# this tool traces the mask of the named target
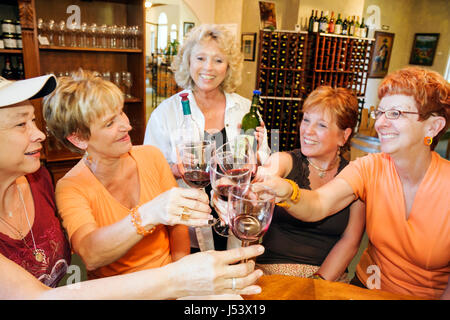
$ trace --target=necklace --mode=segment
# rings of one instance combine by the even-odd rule
[[[1,217],[0,216],[0,220],[6,224],[6,225],[19,234],[19,236],[24,243],[27,248],[32,251],[32,253],[36,261],[40,263],[46,262],[46,255],[44,250],[40,249],[37,248],[35,241],[34,236],[28,216],[27,210],[24,202],[22,193],[19,187],[16,185],[19,195],[19,197],[23,206],[29,228],[31,233],[34,249],[33,249],[29,246],[25,240],[25,237],[20,230],[15,227],[7,221]]]
[[[334,168],[337,162],[338,156],[338,154],[336,154],[336,157],[328,168],[324,169],[321,168],[312,163],[312,162],[307,156],[306,158],[309,164],[319,172],[318,175],[321,179],[325,177],[326,173]]]

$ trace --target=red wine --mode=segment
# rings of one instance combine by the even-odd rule
[[[216,190],[218,197],[219,195],[220,200],[227,202],[228,200],[228,192],[230,187],[232,187],[232,185],[218,185],[217,187],[216,185],[215,192]]]
[[[253,216],[249,215],[238,215],[233,219],[232,226],[232,231],[235,236],[239,239],[243,241],[253,241],[257,240],[264,234],[266,230],[263,230],[259,220]]]
[[[200,170],[194,170],[190,171],[186,171],[182,177],[186,184],[187,184],[191,187],[196,188],[203,188],[209,185],[210,181],[210,177],[208,172]]]

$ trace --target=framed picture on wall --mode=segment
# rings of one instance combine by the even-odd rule
[[[256,37],[256,33],[242,33],[241,40],[241,50],[244,56],[244,61],[254,61],[255,59],[255,53]]]
[[[439,33],[416,33],[415,35],[409,63],[412,64],[417,65],[432,66],[434,58],[436,51],[437,44],[439,39]]]
[[[195,23],[193,22],[184,22],[183,27],[183,36],[187,36],[186,35],[195,25]]]
[[[277,28],[275,3],[273,2],[263,1],[259,1],[260,15],[260,29],[267,29],[274,30]]]
[[[395,34],[386,32],[375,31],[374,35],[375,41],[372,52],[371,57],[371,61],[369,69],[369,78],[381,78],[385,77],[388,71],[393,45],[394,38]]]

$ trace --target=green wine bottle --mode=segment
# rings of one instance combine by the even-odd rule
[[[258,110],[260,106],[260,97],[261,91],[257,90],[253,90],[253,96],[252,100],[251,107],[248,113],[242,118],[241,127],[243,134],[247,135],[251,144],[256,150],[256,145],[255,141],[254,132],[256,131],[256,127],[260,126],[261,119]]]

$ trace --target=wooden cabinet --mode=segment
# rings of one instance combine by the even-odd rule
[[[104,73],[109,72],[112,82],[112,77],[115,72],[130,72],[132,78],[131,97],[126,98],[124,110],[130,120],[133,129],[130,133],[133,144],[142,144],[145,131],[145,17],[144,4],[142,0],[104,0],[100,1],[62,0],[17,0],[22,28],[24,65],[26,78],[52,73],[57,75],[69,73],[79,68]],[[53,20],[57,26],[61,20],[66,22],[72,13],[68,8],[75,5],[80,9],[80,22],[90,26],[95,23],[99,27],[103,25],[112,26],[137,26],[139,31],[136,45],[131,48],[124,46],[107,47],[77,46],[70,46],[69,40],[63,45],[56,43],[51,45],[43,44],[38,41],[38,35],[41,31],[38,27],[38,18],[46,22]],[[56,180],[72,167],[75,160],[80,158],[79,154],[73,153],[61,145],[52,137],[47,135],[43,160],[47,165]],[[42,115],[42,100],[34,101],[38,126],[45,131],[45,125]]]
[[[260,88],[262,92],[261,96],[263,109],[262,111],[263,119],[268,129],[270,142],[273,151],[285,151],[300,147],[299,134],[299,126],[301,118],[301,109],[304,101],[311,91],[322,85],[352,89],[359,99],[359,108],[362,109],[367,82],[373,39],[318,33],[283,31],[277,30],[273,32],[261,30],[260,34],[256,88]]]

